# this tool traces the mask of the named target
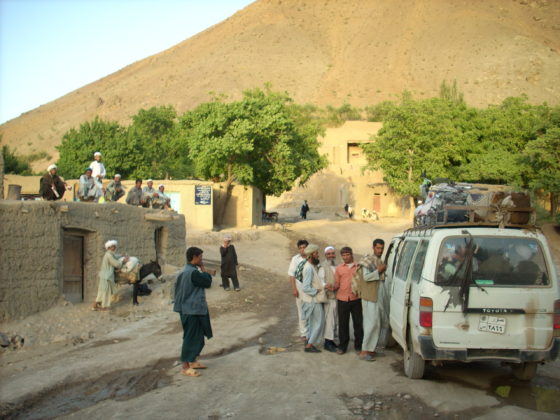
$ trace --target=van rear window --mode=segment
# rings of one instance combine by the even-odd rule
[[[438,257],[436,279],[436,284],[459,285],[464,276],[471,276],[473,283],[482,287],[495,286],[545,286],[549,284],[549,276],[543,253],[539,242],[532,239],[509,237],[471,237],[462,237],[448,237],[442,244]]]

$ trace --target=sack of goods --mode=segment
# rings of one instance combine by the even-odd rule
[[[136,283],[139,278],[139,273],[141,265],[137,257],[129,257],[129,260],[122,266],[120,270],[115,270],[115,279],[117,284],[125,284]],[[125,257],[120,257],[119,261],[123,261]]]

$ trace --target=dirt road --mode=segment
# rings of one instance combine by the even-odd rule
[[[218,286],[218,277],[208,296],[215,338],[208,341],[202,357],[209,367],[199,379],[181,376],[178,361],[182,331],[176,314],[171,311],[170,292],[173,274],[164,275],[165,282],[154,282],[152,296],[143,298],[139,307],[131,306],[131,292],[127,286],[119,291],[120,300],[111,313],[91,312],[88,304],[73,305],[63,302],[47,312],[1,325],[0,332],[24,338],[23,348],[4,350],[0,357],[0,418],[42,419],[56,417],[99,419],[116,418],[200,418],[209,419],[232,418],[255,419],[269,418],[350,419],[410,419],[427,418],[466,419],[557,418],[560,413],[560,363],[556,361],[539,367],[537,377],[530,383],[516,382],[508,368],[495,363],[451,364],[429,369],[426,379],[413,381],[403,376],[402,353],[396,347],[372,363],[361,361],[351,352],[341,356],[327,352],[305,354],[297,337],[295,305],[288,285],[286,271],[297,238],[305,237],[322,245],[351,245],[357,254],[368,253],[372,237],[388,239],[407,225],[401,220],[364,223],[356,221],[311,217],[310,221],[289,223],[279,229],[232,232],[241,263],[240,278],[242,290],[226,292]],[[187,244],[203,247],[207,266],[217,268],[220,233],[203,233],[189,235]]]

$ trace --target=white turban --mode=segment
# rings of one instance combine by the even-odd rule
[[[115,177],[116,178],[117,177],[122,178],[120,174],[115,174],[114,178]]]
[[[94,153],[94,157],[98,156],[102,156],[102,154],[98,151]]]
[[[327,246],[324,250],[325,255],[328,251],[331,251],[329,250],[335,251],[335,248],[332,246]]]
[[[115,240],[109,240],[105,243],[105,248],[108,250],[110,247],[115,246],[115,248],[118,244],[119,243]]]
[[[152,182],[154,181],[152,179],[148,179],[147,182],[147,183]]]
[[[232,240],[232,236],[229,234],[225,234],[223,238],[225,240],[230,241]]]
[[[50,171],[53,169],[57,169],[57,166],[54,164],[52,164],[48,166],[47,170]]]
[[[158,189],[161,189],[163,186],[165,188],[164,184],[160,184],[158,187]]]
[[[315,252],[319,250],[319,248],[317,245],[313,244],[309,244],[305,249],[305,251],[304,251],[307,256],[309,256]]]

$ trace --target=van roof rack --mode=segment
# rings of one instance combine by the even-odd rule
[[[474,226],[524,228],[534,229],[536,226],[536,213],[534,207],[508,207],[492,205],[488,206],[464,205],[443,205],[441,210],[435,210],[424,216],[415,216],[414,221],[414,227],[445,227]]]

